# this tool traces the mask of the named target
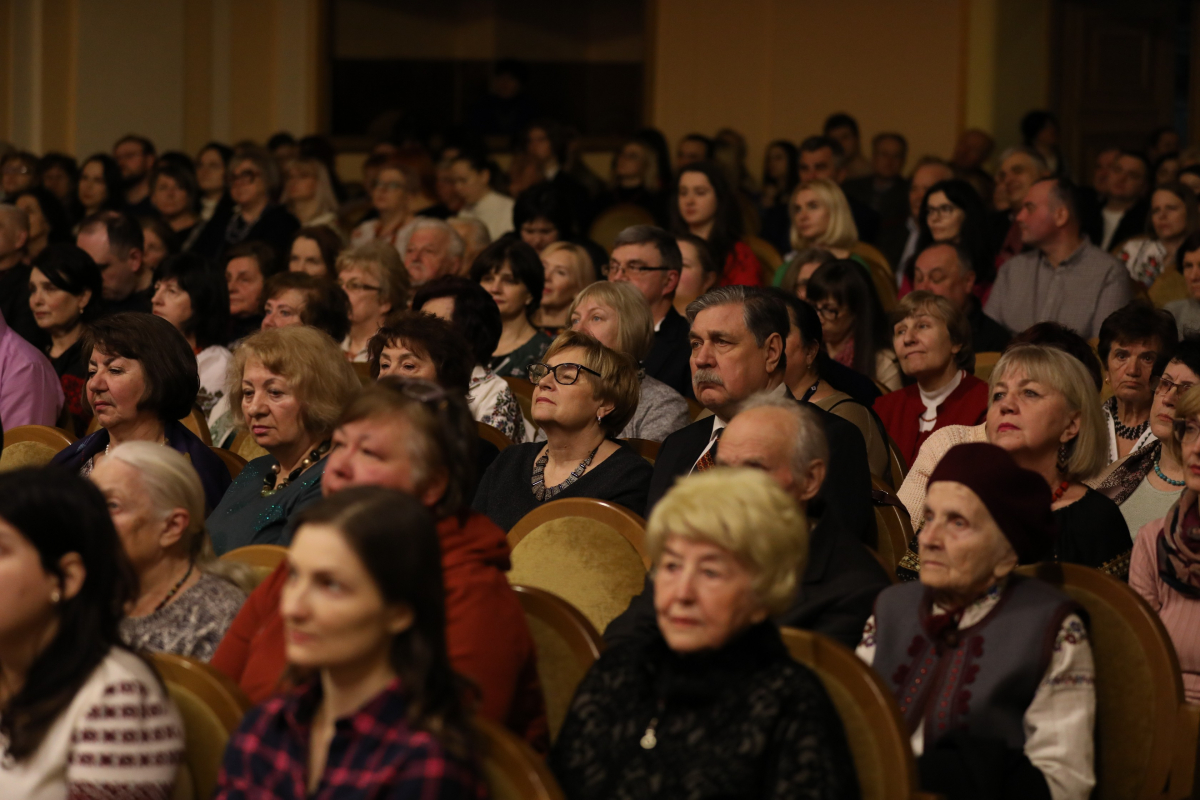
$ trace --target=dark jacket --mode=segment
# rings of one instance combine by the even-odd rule
[[[777,625],[813,631],[830,637],[853,649],[860,641],[863,629],[872,612],[876,595],[890,584],[887,574],[863,544],[834,524],[818,521],[811,531],[808,561],[798,593],[791,606],[775,618]],[[649,636],[657,624],[653,601],[653,583],[647,575],[643,592],[632,600],[627,610],[610,622],[603,635],[609,647],[616,647],[629,641]]]
[[[651,352],[643,362],[646,374],[670,386],[686,398],[695,398],[691,380],[689,335],[690,327],[686,319],[671,306],[654,336]]]
[[[989,317],[983,312],[981,303],[975,295],[969,295],[967,299],[968,306],[967,315],[972,335],[972,349],[975,353],[992,352],[1002,352],[1011,341],[1012,335],[1003,325]]]
[[[841,721],[820,680],[806,667],[791,659],[773,622],[763,622],[742,632],[716,651],[679,655],[670,650],[660,634],[605,651],[581,682],[551,752],[549,764],[569,800],[637,800],[653,798],[689,798],[693,800],[755,800],[791,798],[829,799],[859,797],[857,778]]]
[[[217,256],[218,260],[226,250],[238,243],[256,241],[264,243],[271,247],[275,257],[275,265],[277,269],[286,268],[289,255],[292,238],[300,226],[298,220],[283,205],[269,205],[244,235],[239,238],[233,236],[231,227],[240,219],[240,215],[234,214],[224,232],[224,240]]]
[[[1150,210],[1150,198],[1143,198],[1128,209],[1122,216],[1109,243],[1108,251],[1127,240],[1136,237],[1146,235],[1147,218]]]

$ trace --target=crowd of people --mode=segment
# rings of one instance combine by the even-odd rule
[[[911,166],[902,134],[878,133],[865,155],[854,117],[834,113],[818,135],[769,143],[758,179],[737,130],[683,136],[673,154],[661,132],[644,128],[615,149],[608,181],[590,173],[562,125],[542,119],[529,123],[506,170],[471,138],[378,143],[365,158],[358,194],[336,172],[333,147],[320,136],[205,146],[193,157],[132,134],[87,159],[9,150],[0,161],[0,424],[58,426],[77,438],[47,466],[0,474],[0,796],[168,798],[182,761],[182,718],[141,653],[167,652],[211,663],[256,704],[228,745],[216,797],[486,797],[471,721],[475,714],[504,727],[542,754],[570,800],[648,797],[857,797],[857,778],[842,722],[819,678],[787,655],[779,626],[815,631],[855,650],[893,692],[919,763],[922,789],[951,797],[1085,799],[1094,787],[1095,675],[1087,614],[1063,592],[1014,570],[1042,560],[1080,564],[1126,582],[1158,613],[1178,652],[1189,702],[1200,695],[1200,245],[1200,150],[1161,129],[1140,149],[1104,149],[1081,186],[1070,179],[1053,114],[1032,111],[1022,122],[1023,144],[993,157],[988,133],[964,131],[949,159],[925,154]],[[608,648],[584,678],[552,742],[532,634],[512,586],[506,533],[535,508],[568,496],[610,501],[644,518],[652,565],[642,591],[603,633]],[[904,506],[917,533],[893,574],[879,559],[873,502],[883,486]],[[217,557],[256,543],[287,546],[287,558],[265,580]],[[217,452],[237,440],[260,451],[234,478]],[[616,212],[636,220],[602,245],[588,231]],[[201,418],[214,447],[193,431]]]

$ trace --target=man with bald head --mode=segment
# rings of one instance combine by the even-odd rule
[[[1016,219],[1024,243],[1032,249],[1010,259],[999,271],[984,312],[1012,332],[1021,331],[1038,322],[1053,321],[1072,329],[1086,339],[1098,337],[1102,321],[1111,313],[1129,302],[1131,295],[1128,273],[1120,261],[1095,246],[1080,231],[1078,193],[1071,181],[1060,178],[1038,180],[1025,192]]]
[[[984,313],[980,302],[973,292],[976,278],[974,268],[969,255],[963,248],[949,243],[933,243],[922,251],[916,258],[913,275],[913,290],[925,290],[946,298],[964,312],[970,324],[972,333],[972,349],[976,352],[1001,352],[1011,340],[1011,334],[1001,325],[993,320]]]
[[[857,645],[877,594],[891,582],[883,568],[859,540],[838,523],[837,516],[821,515],[814,501],[825,478],[830,449],[815,408],[769,392],[751,396],[723,430],[716,465],[758,468],[769,474],[805,511],[810,527],[809,558],[797,597],[789,609],[775,619],[781,625],[820,632],[852,648]],[[607,628],[604,636],[609,645],[655,627],[652,583],[647,577],[646,588]]]

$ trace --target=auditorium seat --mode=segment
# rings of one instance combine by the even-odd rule
[[[210,448],[224,464],[229,471],[231,479],[236,479],[247,463],[245,459],[235,453],[225,449],[214,446],[210,446]]]
[[[579,610],[598,631],[604,630],[610,621],[626,609],[631,599],[642,591],[650,562],[645,545],[643,519],[629,510],[610,502],[588,498],[566,498],[549,502],[536,508],[519,521],[508,534],[512,564],[508,577],[511,583],[540,588],[561,597]]]
[[[564,800],[564,795],[546,764],[525,742],[495,723],[476,716],[473,722],[478,754],[492,800]]]
[[[262,544],[241,547],[224,553],[219,560],[245,565],[253,571],[256,585],[270,575],[287,556],[287,548],[280,545]]]
[[[990,380],[990,376],[1002,353],[993,351],[991,352],[983,352],[975,354],[974,376],[986,382]]]
[[[71,432],[57,427],[37,425],[17,426],[4,432],[4,444],[3,451],[0,455],[0,472],[30,467],[39,467],[50,463],[55,455],[73,443],[76,439]]]
[[[643,439],[635,438],[619,439],[619,441],[629,446],[646,460],[653,466],[657,458],[661,445],[659,442]]]
[[[606,252],[611,253],[617,235],[625,228],[636,225],[657,225],[653,215],[646,209],[632,203],[621,203],[610,207],[597,215],[589,230],[589,238],[603,248]]]
[[[889,576],[893,576],[914,535],[909,513],[895,496],[894,492],[876,476],[872,476],[872,497],[877,526],[877,540],[875,550],[887,569]]]
[[[492,426],[482,422],[477,422],[478,437],[496,446],[499,451],[503,451],[514,444],[503,432]]]

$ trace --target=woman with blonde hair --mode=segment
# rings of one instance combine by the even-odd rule
[[[642,293],[632,283],[601,281],[585,287],[576,298],[567,313],[571,329],[591,335],[608,348],[630,356],[640,365],[652,348],[654,336],[653,320],[649,305]],[[618,438],[636,438],[659,442],[689,423],[690,417],[686,400],[670,386],[646,374],[645,369],[638,369],[640,388],[637,410]]]
[[[303,227],[316,226],[325,226],[339,232],[337,212],[338,205],[327,167],[319,159],[309,156],[303,156],[288,163],[285,169],[283,199],[288,209]]]
[[[216,563],[205,529],[205,499],[198,475],[184,454],[143,440],[117,445],[89,477],[104,494],[112,520],[137,579],[139,593],[128,605],[120,626],[121,639],[133,650],[140,652],[168,652],[208,662],[246,597],[246,593],[227,578],[212,569]]]
[[[407,308],[412,281],[395,246],[375,239],[341,254],[336,261],[337,282],[350,299],[350,331],[341,344],[348,360],[365,364],[368,360],[368,343],[392,312],[397,312]]]
[[[596,270],[586,249],[578,244],[558,240],[546,246],[539,254],[545,269],[545,280],[541,303],[531,317],[532,324],[550,335],[556,335],[569,325],[569,312],[580,291],[597,280]]]
[[[290,516],[321,497],[321,483],[332,432],[342,411],[362,386],[337,344],[326,334],[309,326],[291,326],[264,330],[247,337],[235,351],[229,380],[230,402],[235,422],[268,454],[250,461],[232,484],[206,522],[217,555],[248,544],[286,544],[291,535]]]

